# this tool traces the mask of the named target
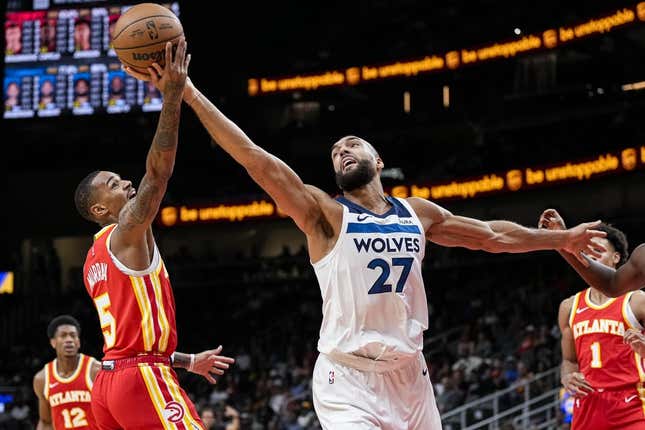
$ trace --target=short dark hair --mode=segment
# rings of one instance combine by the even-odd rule
[[[73,317],[69,315],[61,315],[54,318],[49,324],[47,328],[47,334],[49,339],[53,339],[59,326],[64,325],[70,325],[75,326],[77,330],[80,335],[81,329],[79,322]]]
[[[614,248],[614,250],[620,254],[620,259],[616,266],[618,267],[625,263],[628,258],[629,254],[628,247],[628,242],[625,234],[620,230],[616,228],[610,224],[605,223],[601,223],[598,227],[594,227],[594,229],[608,233],[607,234],[606,239],[611,243]]]
[[[97,170],[88,174],[78,185],[75,191],[74,199],[77,210],[82,217],[90,221],[95,221],[94,217],[91,214],[90,207],[93,203],[93,193],[92,180],[101,172]]]

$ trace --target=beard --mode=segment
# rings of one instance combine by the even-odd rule
[[[358,161],[355,167],[351,170],[343,174],[342,170],[335,173],[336,179],[336,183],[341,190],[348,192],[350,192],[367,184],[376,176],[376,168],[367,160],[363,159]]]

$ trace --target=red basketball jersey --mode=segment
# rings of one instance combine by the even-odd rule
[[[569,321],[575,341],[576,353],[580,371],[594,389],[613,389],[634,388],[645,380],[645,373],[643,369],[641,357],[633,351],[629,345],[623,343],[624,332],[629,328],[643,329],[630,308],[629,300],[633,292],[609,300],[601,305],[594,304],[590,299],[590,288],[579,293],[575,295]]]
[[[95,428],[91,410],[91,391],[92,387],[91,368],[93,358],[80,354],[78,365],[73,374],[66,378],[59,376],[56,370],[56,359],[45,365],[45,378],[44,395],[50,405],[53,428],[57,430],[64,429],[88,429]]]
[[[140,271],[131,270],[121,263],[109,250],[110,237],[117,224],[113,224],[105,227],[95,235],[94,242],[87,255],[83,271],[85,286],[97,309],[104,338],[104,360],[124,358],[145,354],[154,354],[168,356],[176,349],[177,341],[174,299],[168,274],[156,245],[151,264],[148,269]]]

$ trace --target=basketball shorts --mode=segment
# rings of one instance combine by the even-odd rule
[[[173,429],[204,430],[204,427],[191,400],[179,385],[174,370],[166,364],[156,363],[139,363],[132,366],[110,370],[100,370],[92,388],[92,409],[98,430],[114,430],[118,429],[133,430]]]
[[[595,391],[584,397],[576,398],[574,402],[572,423],[571,430],[645,430],[645,398],[641,398],[637,388],[617,391]]]
[[[367,371],[341,364],[322,352],[318,357],[313,374],[313,396],[315,411],[324,430],[365,430],[370,429],[393,430],[440,430],[442,426],[425,360],[420,352],[417,358],[408,359],[404,365],[394,370],[378,371]]]

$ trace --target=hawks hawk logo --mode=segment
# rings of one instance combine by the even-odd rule
[[[171,401],[166,404],[163,412],[164,418],[173,423],[181,422],[184,417],[185,413],[183,406],[179,403],[175,401]]]
[[[146,26],[149,37],[153,40],[158,39],[159,37],[158,31],[155,22],[152,20],[146,22]]]

